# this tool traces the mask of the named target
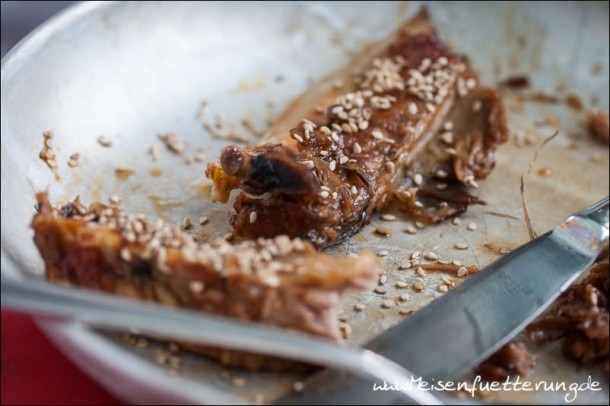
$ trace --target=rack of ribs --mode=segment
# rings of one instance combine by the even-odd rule
[[[396,196],[402,208],[411,219],[428,223],[437,223],[462,213],[472,204],[484,204],[483,200],[470,193],[494,168],[494,152],[497,145],[506,141],[508,134],[503,106],[495,90],[481,86],[466,57],[455,54],[440,40],[427,12],[423,10],[390,37],[368,49],[345,68],[322,81],[290,106],[266,134],[261,145],[248,149],[229,144],[222,152],[218,162],[209,164],[205,175],[213,181],[212,200],[227,203],[231,190],[240,189],[230,220],[236,234],[249,239],[282,235],[306,239],[318,246],[336,244],[350,237],[368,222],[373,212],[385,208]]]

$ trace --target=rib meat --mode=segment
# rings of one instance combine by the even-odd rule
[[[362,253],[359,258],[335,257],[318,252],[309,242],[281,236],[269,240],[261,239],[232,245],[222,239],[198,246],[181,228],[126,214],[118,207],[97,203],[85,208],[78,199],[58,209],[53,208],[43,192],[37,195],[39,211],[31,223],[35,233],[34,240],[45,262],[48,279],[55,282],[65,282],[82,287],[165,304],[170,306],[183,307],[305,332],[336,341],[340,340],[337,311],[342,292],[348,289],[369,289],[382,266],[373,253]],[[257,369],[266,358],[217,349],[199,348],[207,353],[212,353],[229,363],[236,362]]]
[[[435,223],[464,212],[468,205],[485,203],[469,191],[494,168],[494,151],[497,145],[507,140],[505,113],[500,98],[494,90],[480,86],[477,76],[470,67],[466,58],[452,52],[439,38],[427,14],[424,10],[401,28],[396,34],[366,51],[347,68],[324,80],[292,105],[271,129],[260,146],[244,149],[231,144],[222,151],[219,162],[208,165],[206,175],[213,180],[213,200],[227,202],[232,189],[241,189],[234,203],[235,214],[231,215],[231,224],[238,235],[248,238],[271,237],[284,234],[309,240],[321,246],[337,243],[356,233],[369,219],[373,211],[383,208],[396,196],[412,219]],[[344,84],[339,91],[336,86],[338,78]]]

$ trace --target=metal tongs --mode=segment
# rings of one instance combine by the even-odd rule
[[[411,382],[416,377],[398,364],[370,350],[359,348],[347,348],[300,333],[280,329],[275,327],[221,317],[185,309],[171,308],[86,290],[60,286],[33,279],[22,279],[1,274],[1,304],[3,308],[45,317],[51,316],[74,320],[89,326],[119,331],[134,329],[145,335],[268,355],[309,363],[349,372],[376,382],[383,381],[398,388],[410,402],[421,404],[443,404],[430,393],[414,386],[407,388],[406,382]]]

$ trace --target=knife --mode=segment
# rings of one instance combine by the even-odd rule
[[[601,252],[608,247],[609,210],[608,196],[595,204],[570,216],[559,226],[502,257],[446,294],[370,341],[365,347],[403,366],[428,383],[455,379],[472,369],[507,342],[539,315],[593,263]],[[280,398],[275,404],[404,404],[404,398],[395,390],[375,390],[372,382],[343,372],[326,370],[305,381],[305,390],[297,394],[293,393]],[[404,386],[423,387],[417,382],[404,382]],[[388,386],[383,382],[375,382],[377,389]]]

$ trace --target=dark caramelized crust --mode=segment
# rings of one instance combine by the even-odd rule
[[[247,238],[270,237],[280,234],[307,239],[321,246],[342,241],[357,232],[369,219],[372,212],[386,206],[396,194],[411,218],[427,222],[438,222],[461,213],[471,204],[480,204],[484,202],[471,195],[469,189],[477,186],[476,180],[485,178],[493,168],[495,146],[507,140],[504,110],[496,91],[479,86],[477,78],[465,59],[451,52],[439,39],[426,13],[422,12],[404,26],[374,53],[368,51],[353,65],[363,70],[355,75],[352,69],[339,74],[344,86],[340,94],[334,89],[322,90],[315,88],[303,99],[318,106],[317,111],[309,110],[295,128],[286,127],[286,121],[295,117],[288,112],[268,134],[263,145],[248,150],[229,145],[222,153],[218,164],[210,164],[205,174],[214,181],[213,199],[226,202],[232,189],[239,188],[243,191],[236,198],[231,222],[237,234]],[[298,104],[290,107],[300,111]]]
[[[263,239],[232,245],[221,239],[202,245],[196,245],[188,234],[181,231],[180,227],[147,221],[143,216],[129,216],[117,207],[94,204],[87,209],[77,200],[58,209],[52,207],[44,193],[37,194],[39,212],[32,221],[35,242],[45,262],[48,279],[144,300],[152,301],[297,330],[338,341],[340,337],[337,309],[343,290],[370,288],[382,266],[372,253],[363,253],[359,258],[335,257],[317,252],[311,243],[281,235],[269,241]],[[207,353],[216,354],[225,360],[242,361],[250,367],[263,366],[265,358],[228,351],[197,347]],[[270,364],[272,369],[278,365],[278,361]]]

